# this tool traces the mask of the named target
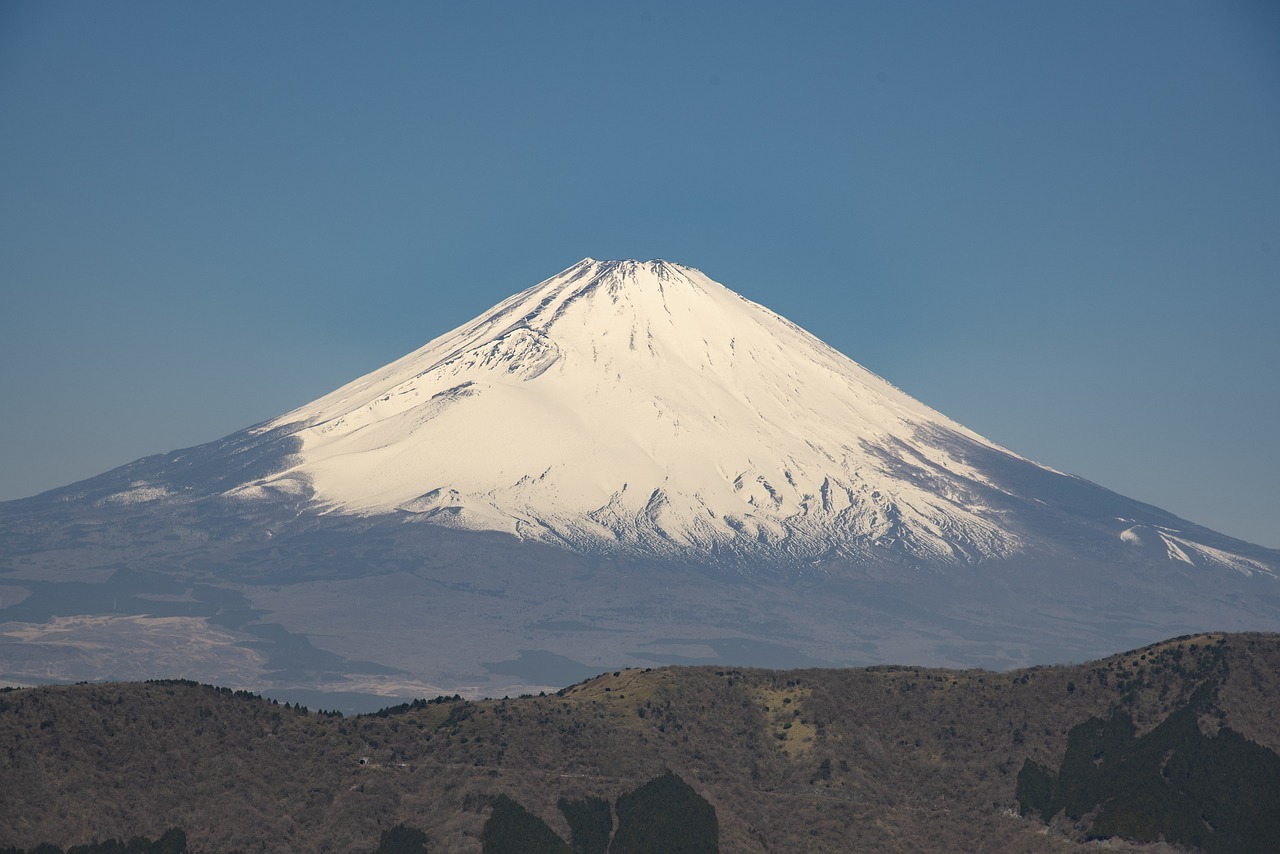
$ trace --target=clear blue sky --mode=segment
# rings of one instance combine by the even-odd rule
[[[0,499],[33,494],[147,455],[208,441],[290,409],[406,352],[580,258],[660,257],[689,264],[788,317],[930,405],[1020,453],[1236,536],[1280,548],[1280,4],[1219,2],[799,3],[98,3],[7,0],[0,16]]]

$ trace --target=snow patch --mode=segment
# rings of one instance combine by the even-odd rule
[[[160,500],[173,494],[168,488],[139,481],[131,484],[131,488],[125,491],[119,492],[101,499],[102,503],[121,505],[132,505]]]
[[[1278,576],[1273,568],[1259,561],[1196,542],[1161,531],[1161,537],[1170,550],[1170,556],[1193,565],[1215,565],[1235,571],[1247,576],[1258,574],[1273,577]]]

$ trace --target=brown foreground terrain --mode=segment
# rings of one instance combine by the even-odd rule
[[[1000,672],[899,667],[778,671],[705,667],[620,670],[593,678],[553,695],[472,702],[443,698],[355,718],[299,709],[248,694],[183,682],[81,684],[0,692],[0,847],[72,846],[110,838],[159,837],[171,826],[185,830],[191,851],[374,851],[383,831],[400,824],[425,831],[430,851],[480,851],[482,830],[498,795],[507,795],[570,839],[559,799],[616,798],[671,769],[714,806],[723,851],[1070,851],[1087,845],[1088,825],[1059,813],[1047,825],[1017,798],[1018,777],[1028,760],[1052,771],[1062,763],[1072,729],[1091,718],[1127,714],[1140,738],[1198,697],[1213,697],[1195,713],[1209,743],[1231,730],[1269,763],[1280,748],[1280,634],[1188,636],[1088,664]],[[1149,843],[1112,841],[1120,849],[1172,850],[1148,829]],[[1280,816],[1280,792],[1253,794],[1273,801]]]

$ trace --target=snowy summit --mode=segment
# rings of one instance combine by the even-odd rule
[[[710,279],[697,269],[665,261],[599,261],[587,258],[387,366],[257,429],[293,433],[302,445],[289,468],[235,491],[245,498],[277,491],[310,494],[329,511],[355,514],[410,513],[435,524],[501,532],[587,551],[600,549],[666,556],[689,552],[810,560],[890,551],[932,563],[1006,556],[1019,550],[1021,537],[1006,521],[1008,490],[973,461],[975,456],[1066,477],[1016,456],[922,404],[787,320]]]

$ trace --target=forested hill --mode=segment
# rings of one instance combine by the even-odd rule
[[[1236,634],[1180,638],[1093,663],[997,673],[904,667],[786,671],[699,668],[636,669],[607,673],[553,695],[478,701],[436,698],[353,718],[283,705],[253,695],[181,681],[44,687],[0,692],[0,849],[30,850],[45,842],[62,849],[110,839],[162,838],[180,828],[191,851],[373,851],[396,838],[429,851],[501,850],[496,820],[525,815],[548,830],[549,850],[644,849],[622,839],[682,832],[679,827],[654,828],[627,814],[655,780],[687,798],[699,823],[697,850],[752,851],[1067,851],[1096,836],[1170,840],[1212,851],[1280,849],[1280,635]],[[572,823],[591,806],[592,839]]]

